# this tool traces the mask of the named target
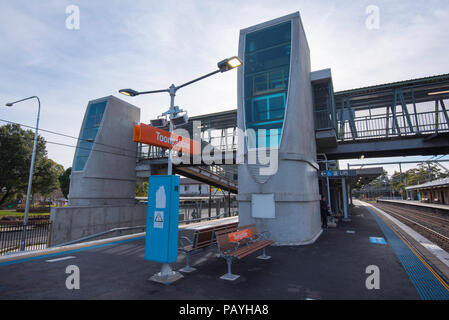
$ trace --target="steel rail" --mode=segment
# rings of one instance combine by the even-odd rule
[[[433,235],[448,243],[449,243],[449,237],[446,236],[430,228],[425,226],[418,222],[406,217],[402,214],[396,212],[390,208],[384,208],[382,209],[388,211],[388,213],[395,215],[429,232]]]

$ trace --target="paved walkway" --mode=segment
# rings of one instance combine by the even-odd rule
[[[141,237],[123,242],[63,253],[50,257],[43,257],[33,260],[4,264],[0,263],[0,299],[162,299],[166,300],[187,299],[203,299],[208,300],[229,299],[233,300],[254,299],[258,300],[271,299],[293,300],[318,299],[421,299],[419,294],[374,216],[365,207],[357,205],[350,210],[352,221],[340,224],[337,228],[326,229],[318,240],[312,245],[297,247],[271,247],[266,251],[273,259],[265,261],[258,260],[255,254],[233,264],[233,273],[241,275],[237,281],[229,282],[218,278],[226,272],[226,265],[224,259],[218,258],[213,250],[193,256],[192,263],[198,270],[190,274],[185,274],[184,278],[168,286],[148,281],[148,278],[160,270],[160,264],[144,260],[144,239]],[[66,267],[74,264],[80,269],[80,290],[70,290],[66,289]],[[367,290],[365,282],[370,274],[366,273],[367,266],[378,266],[380,273],[380,289]],[[172,265],[175,270],[184,266],[184,257],[181,253],[177,262]],[[372,243],[370,237],[382,238],[386,239],[386,244]],[[66,259],[47,262],[61,257]]]

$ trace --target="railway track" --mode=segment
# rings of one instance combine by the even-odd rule
[[[381,203],[376,203],[374,206],[390,214],[413,229],[437,244],[444,250],[449,252],[449,218],[421,212],[415,209],[401,208],[393,205],[389,205]]]

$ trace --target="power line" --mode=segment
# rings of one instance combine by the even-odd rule
[[[104,153],[109,154],[136,159],[136,156],[131,156],[126,154],[122,154],[114,152],[102,150],[98,150],[93,148],[89,148],[61,143],[56,142],[52,141],[44,140],[46,143],[63,146],[78,149]],[[0,119],[0,121],[2,121],[11,123],[16,124],[20,126],[28,127],[30,126],[22,125],[22,124],[9,121]],[[119,148],[123,151],[129,151],[134,153],[137,151],[133,150],[132,151],[127,149]],[[78,140],[82,140],[86,141],[90,143],[93,143],[93,141],[85,140],[86,139],[81,139],[75,138]],[[34,141],[34,138],[22,137],[25,139],[29,140]],[[112,147],[104,144],[99,143],[95,143],[97,144]],[[58,135],[62,135],[64,134],[60,134]],[[54,133],[57,134],[59,133]]]
[[[90,143],[94,142],[88,139],[85,139],[57,132],[45,129],[39,128],[39,131],[41,131],[61,136],[70,138],[81,141],[85,141]],[[110,145],[98,142],[96,142],[96,144],[101,145],[108,147],[109,147],[124,151],[134,152],[136,151],[120,147]],[[3,119],[0,119],[0,121],[7,122],[5,123],[17,124],[17,125],[35,130],[35,127],[32,127],[24,124],[11,121]]]
[[[80,149],[92,151],[105,153],[115,155],[136,159],[136,156],[129,156],[129,155],[112,152],[90,148],[86,148],[78,146],[66,144],[55,142],[50,141],[46,141],[46,143],[63,146],[69,147],[77,149]]]

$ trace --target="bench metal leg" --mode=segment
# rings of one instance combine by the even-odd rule
[[[221,279],[231,281],[233,281],[240,277],[239,275],[232,274],[231,269],[232,258],[226,258],[227,266],[227,273],[219,278]]]
[[[192,272],[196,270],[196,268],[191,267],[190,264],[190,252],[187,252],[186,255],[186,266],[179,270],[179,271],[183,272],[188,273]]]
[[[257,259],[266,260],[271,259],[271,256],[266,255],[266,248],[263,248],[263,254],[257,257]]]

